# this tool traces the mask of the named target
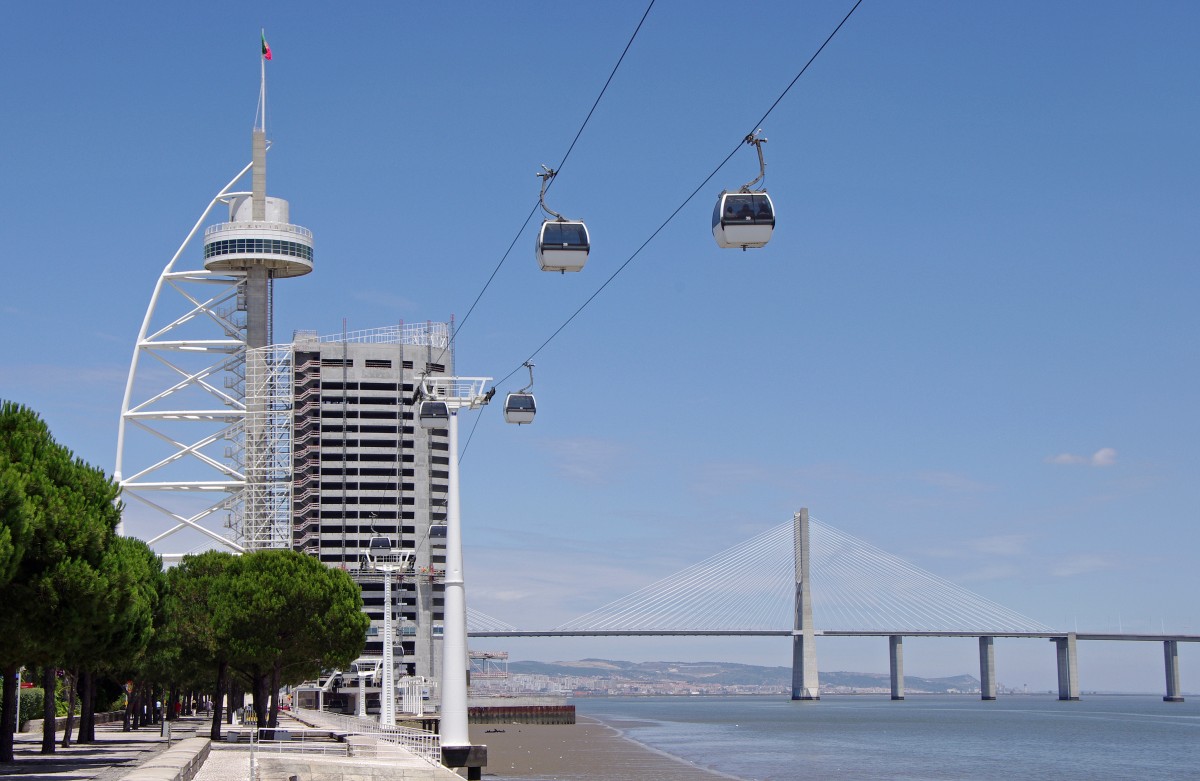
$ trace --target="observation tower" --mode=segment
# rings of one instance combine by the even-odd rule
[[[266,195],[265,67],[252,139],[252,161],[214,196],[158,278],[135,345],[122,405],[114,473],[136,532],[170,563],[193,551],[215,548],[240,552],[267,547],[290,547],[290,411],[272,402],[290,376],[272,343],[273,280],[302,276],[313,269],[313,236],[308,229],[291,223],[288,201]],[[228,220],[207,226],[202,237],[202,268],[180,270],[185,253],[219,204],[228,209]],[[234,190],[249,172],[251,190]],[[126,533],[124,520],[118,533]]]

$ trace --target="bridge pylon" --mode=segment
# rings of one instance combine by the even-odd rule
[[[795,570],[795,609],[794,614],[791,700],[820,700],[810,580],[810,541],[808,508],[801,508],[799,512],[794,514],[793,527]]]

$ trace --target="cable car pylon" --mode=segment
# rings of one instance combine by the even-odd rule
[[[541,209],[552,218],[543,220],[536,243],[536,255],[542,271],[575,272],[582,270],[586,263],[590,247],[589,235],[584,221],[570,220],[547,206],[545,202],[545,190],[558,172],[543,165],[543,171],[536,174],[542,181],[539,201]]]
[[[771,238],[775,224],[775,212],[773,204],[765,188],[757,190],[752,188],[765,179],[765,162],[762,146],[767,141],[760,128],[745,137],[744,142],[755,146],[760,166],[759,175],[734,192],[722,191],[718,198],[713,214],[712,231],[718,246],[725,248],[756,248],[765,246]]]

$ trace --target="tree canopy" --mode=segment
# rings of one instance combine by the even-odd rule
[[[122,514],[118,485],[103,472],[83,462],[54,440],[47,426],[32,410],[11,402],[0,402],[0,600],[0,672],[3,676],[3,716],[0,720],[0,762],[11,761],[16,702],[15,671],[24,664],[66,669],[91,688],[93,674],[103,672],[122,683],[127,676],[139,684],[198,690],[212,686],[214,703],[220,703],[229,671],[237,671],[256,695],[255,702],[264,724],[266,703],[281,686],[316,677],[323,668],[344,667],[362,652],[370,620],[362,610],[361,591],[348,574],[292,550],[265,550],[238,556],[216,551],[185,557],[180,565],[164,573],[160,559],[144,542],[115,534]],[[220,710],[214,714],[213,737],[219,737]],[[52,724],[42,750],[53,750]]]
[[[145,545],[116,537],[115,531],[120,519],[119,487],[104,472],[83,462],[54,440],[44,422],[31,410],[9,401],[0,403],[0,597],[6,609],[0,612],[0,670],[4,675],[3,717],[0,721],[0,761],[12,760],[12,732],[15,725],[16,692],[9,685],[18,666],[36,664],[49,668],[70,666],[78,672],[107,661],[106,655],[137,655],[149,637],[150,625],[147,612],[157,600],[161,564]],[[53,750],[53,733],[49,731],[42,750]]]

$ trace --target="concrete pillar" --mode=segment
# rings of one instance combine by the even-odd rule
[[[1080,696],[1078,677],[1076,644],[1077,638],[1075,633],[1070,633],[1064,637],[1052,638],[1056,646],[1058,676],[1059,700],[1070,701],[1079,700]]]
[[[265,131],[255,129],[252,133],[252,221],[264,221],[266,217],[266,148]]]
[[[791,700],[820,700],[819,687],[809,577],[809,528],[807,508],[802,508],[794,517],[795,606],[793,639],[792,680]]]
[[[259,265],[254,265],[247,268],[245,286],[246,316],[246,345],[251,348],[265,347],[268,343],[269,322],[270,316],[269,293],[269,276],[268,269]]]
[[[904,700],[903,643],[903,636],[893,634],[889,639],[890,674],[891,686],[891,700]]]
[[[253,265],[247,271],[245,290],[247,310],[247,346],[252,348],[263,347],[268,343],[269,320],[270,314],[268,300],[268,270],[265,266]],[[262,221],[266,220],[266,158],[265,131],[253,130],[252,138],[252,221]]]
[[[1177,640],[1164,640],[1164,647],[1166,682],[1166,693],[1163,699],[1167,702],[1183,702],[1184,698],[1181,693],[1179,673]]]
[[[987,701],[996,700],[996,684],[994,650],[994,636],[979,636],[981,695],[981,699]]]

